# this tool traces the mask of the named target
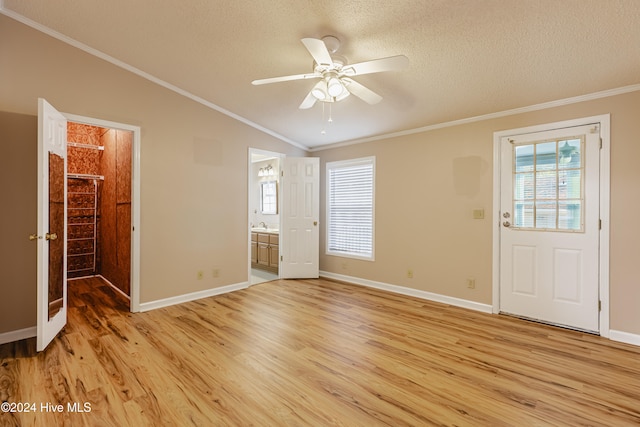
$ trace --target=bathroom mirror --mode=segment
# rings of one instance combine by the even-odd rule
[[[265,181],[260,183],[260,187],[261,211],[262,214],[278,214],[277,207],[278,203],[277,198],[277,181]]]

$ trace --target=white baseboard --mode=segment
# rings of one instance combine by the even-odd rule
[[[243,283],[234,284],[216,288],[191,293],[177,296],[140,304],[140,312],[148,311],[160,308],[208,297],[227,293],[248,288],[249,286],[249,282],[241,282]]]
[[[492,313],[492,305],[462,299],[410,288],[350,276],[343,275],[325,271],[321,271],[320,276],[328,278],[347,282],[400,294],[450,305],[469,309],[486,313]]]
[[[127,299],[130,300],[130,296],[128,295],[115,285],[103,276],[100,274],[98,274],[97,277],[99,277],[105,282],[115,291]]]
[[[640,347],[640,335],[621,331],[611,330],[609,332],[609,339],[620,342],[635,345]]]
[[[36,337],[37,333],[36,325],[32,327],[26,328],[14,331],[7,332],[3,333],[0,333],[0,344],[3,344],[29,338]]]

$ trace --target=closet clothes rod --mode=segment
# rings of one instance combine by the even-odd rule
[[[97,150],[104,151],[104,146],[100,146],[87,144],[74,142],[69,141],[68,140],[67,145],[72,147],[79,148],[93,149]]]
[[[104,180],[104,176],[100,175],[82,174],[73,174],[67,173],[67,178],[77,179],[94,180]]]

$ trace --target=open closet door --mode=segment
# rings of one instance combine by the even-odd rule
[[[39,99],[38,110],[38,233],[29,237],[37,242],[37,351],[43,351],[46,347],[66,324],[67,316],[66,244],[66,137],[67,121],[65,117],[43,99]]]
[[[282,194],[281,243],[280,278],[319,278],[319,158],[298,158],[286,157],[283,163],[281,184],[283,189]]]

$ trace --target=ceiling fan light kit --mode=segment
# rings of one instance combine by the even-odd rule
[[[408,57],[401,55],[376,59],[355,64],[347,64],[346,59],[334,54],[340,46],[340,42],[335,36],[326,36],[321,39],[305,38],[301,40],[314,60],[314,68],[312,73],[286,76],[255,80],[251,84],[257,85],[296,80],[315,78],[322,79],[315,84],[299,106],[300,109],[308,109],[314,106],[317,101],[328,103],[340,101],[352,94],[371,105],[376,104],[382,100],[381,96],[351,78],[361,75],[389,71],[401,70],[407,67],[409,63]]]

